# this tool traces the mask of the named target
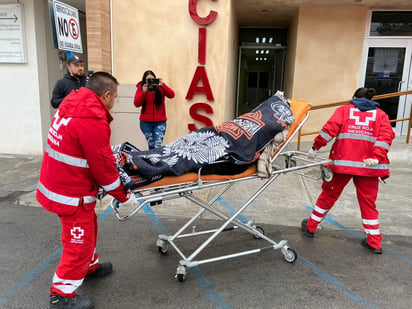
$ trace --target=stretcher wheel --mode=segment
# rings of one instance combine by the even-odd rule
[[[166,255],[168,251],[168,247],[169,248],[167,244],[165,242],[162,246],[158,246],[158,250],[161,255]]]
[[[264,235],[265,235],[265,233],[263,229],[264,228],[262,228],[259,226],[255,226],[254,228],[259,232]],[[255,234],[254,237],[256,239],[261,239],[261,237],[259,235]]]
[[[183,274],[177,274],[177,280],[180,282],[184,282],[186,278],[187,277]]]
[[[167,241],[161,240],[163,239],[159,239],[156,241],[156,245],[158,248],[158,250],[161,255],[166,255],[168,251],[169,246]]]
[[[326,167],[322,165],[320,167],[322,180],[327,183],[331,181],[332,181],[333,177],[333,172]]]
[[[294,249],[288,248],[286,250],[282,250],[282,255],[283,253],[284,258],[287,262],[292,263],[297,259],[297,253]]]
[[[180,282],[181,282],[185,281],[186,277],[186,270],[184,266],[180,265],[177,268],[175,278]]]

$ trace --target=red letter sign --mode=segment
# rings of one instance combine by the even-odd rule
[[[197,0],[189,0],[189,12],[191,17],[197,24],[202,25],[208,25],[214,22],[217,16],[218,15],[216,11],[210,11],[209,15],[203,18],[198,16],[197,11]]]
[[[190,109],[190,116],[195,120],[202,123],[206,126],[213,126],[213,122],[208,117],[198,114],[199,109],[200,110],[204,110],[207,114],[213,114],[213,108],[209,105],[205,103],[197,103],[193,105],[192,105]],[[188,124],[188,128],[190,132],[198,129],[195,124]]]
[[[198,66],[193,77],[192,81],[187,94],[186,96],[186,100],[190,100],[193,99],[194,93],[204,93],[209,101],[214,101],[214,99],[208,79],[206,72],[205,67],[201,66]],[[199,82],[200,81],[201,81],[203,86],[197,86]]]
[[[207,33],[207,29],[205,28],[199,28],[199,32],[198,57],[198,63],[203,65],[206,64],[206,45],[207,39],[206,35]]]

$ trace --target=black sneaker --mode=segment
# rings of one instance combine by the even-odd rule
[[[362,246],[363,246],[368,249],[375,254],[382,254],[382,249],[380,248],[375,248],[371,246],[367,243],[367,239],[366,238],[361,240],[363,241],[361,242]]]
[[[110,262],[106,262],[104,263],[100,263],[95,271],[86,275],[86,278],[90,278],[103,277],[111,273],[112,273],[112,263]]]
[[[58,295],[50,295],[50,303],[49,308],[52,309],[88,309],[92,308],[94,304],[92,300],[88,298],[76,295],[76,296],[72,298],[60,296]]]
[[[308,219],[303,219],[301,223],[301,228],[303,232],[304,236],[306,236],[308,238],[314,238],[314,233],[308,231],[307,228]]]

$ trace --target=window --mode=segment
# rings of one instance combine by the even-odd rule
[[[412,36],[412,11],[373,11],[372,16],[370,32],[370,36]]]

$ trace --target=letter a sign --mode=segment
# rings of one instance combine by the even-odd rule
[[[58,49],[61,50],[71,51],[79,53],[83,53],[82,46],[80,29],[79,16],[77,9],[64,3],[54,0],[53,5],[54,16],[57,45]]]

